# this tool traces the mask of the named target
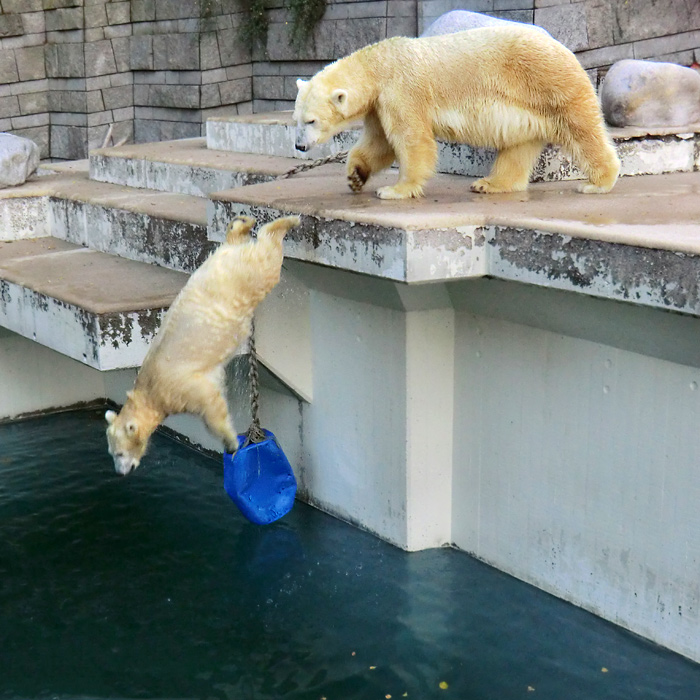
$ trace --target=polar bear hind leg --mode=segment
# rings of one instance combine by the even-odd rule
[[[583,108],[580,113],[570,116],[569,128],[562,140],[562,144],[572,155],[576,163],[589,179],[578,186],[578,191],[585,194],[606,193],[612,189],[616,182],[620,169],[620,161],[615,148],[606,131],[601,118],[597,115],[588,114]]]
[[[498,152],[490,174],[486,177],[475,181],[471,186],[471,191],[479,193],[499,193],[523,191],[527,189],[532,169],[544,146],[543,142],[534,140],[502,149]]]
[[[238,245],[250,240],[249,234],[256,222],[254,218],[247,216],[236,216],[229,224],[226,231],[226,242],[231,245]]]

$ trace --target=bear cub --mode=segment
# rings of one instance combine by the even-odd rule
[[[120,412],[106,411],[108,449],[118,473],[125,475],[138,467],[153,432],[170,414],[189,413],[201,416],[211,433],[221,439],[227,452],[234,452],[238,446],[237,436],[225,398],[225,367],[239,345],[249,336],[254,309],[279,281],[283,259],[283,238],[290,229],[299,224],[299,217],[293,216],[280,218],[260,227],[255,241],[248,235],[255,224],[255,218],[240,216],[229,224],[226,239],[192,275],[170,307],[138,373],[133,390],[127,393],[127,400]]]

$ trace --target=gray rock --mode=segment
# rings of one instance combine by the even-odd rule
[[[605,77],[600,93],[602,109],[607,122],[614,126],[666,127],[681,126],[700,122],[700,75],[695,70],[672,63],[667,63],[627,59],[614,64]]]
[[[509,26],[515,25],[522,26],[524,23],[501,19],[489,16],[484,14],[462,10],[455,10],[446,13],[437,18],[420,36],[424,37],[448,34],[471,29],[490,26],[500,26],[504,25]],[[535,25],[527,25],[532,28],[549,35],[546,30]]]
[[[6,133],[0,133],[0,188],[19,185],[25,182],[31,174],[37,170],[40,162],[40,150],[36,143],[28,139]]]

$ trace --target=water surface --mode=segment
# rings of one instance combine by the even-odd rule
[[[247,524],[223,491],[220,463],[157,434],[148,457],[134,474],[124,478],[115,474],[107,452],[101,412],[81,411],[0,426],[0,698],[189,698],[243,700],[366,700],[409,697],[418,700],[699,700],[700,667],[457,552],[447,549],[408,554],[298,502],[282,522],[264,528]]]

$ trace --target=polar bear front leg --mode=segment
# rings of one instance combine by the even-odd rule
[[[388,141],[376,112],[371,112],[365,117],[363,134],[360,140],[350,151],[347,162],[347,174],[349,187],[354,192],[359,193],[371,175],[387,168],[395,161],[394,151]]]
[[[377,196],[382,199],[399,199],[422,197],[424,184],[434,173],[437,156],[437,144],[431,130],[427,131],[405,135],[401,134],[393,143],[399,165],[399,180],[396,185],[382,187],[377,190]]]
[[[226,452],[231,453],[235,452],[238,446],[238,438],[231,419],[225,399],[219,394],[211,394],[210,401],[203,409],[203,418],[208,429],[212,434],[222,440],[225,448]]]

